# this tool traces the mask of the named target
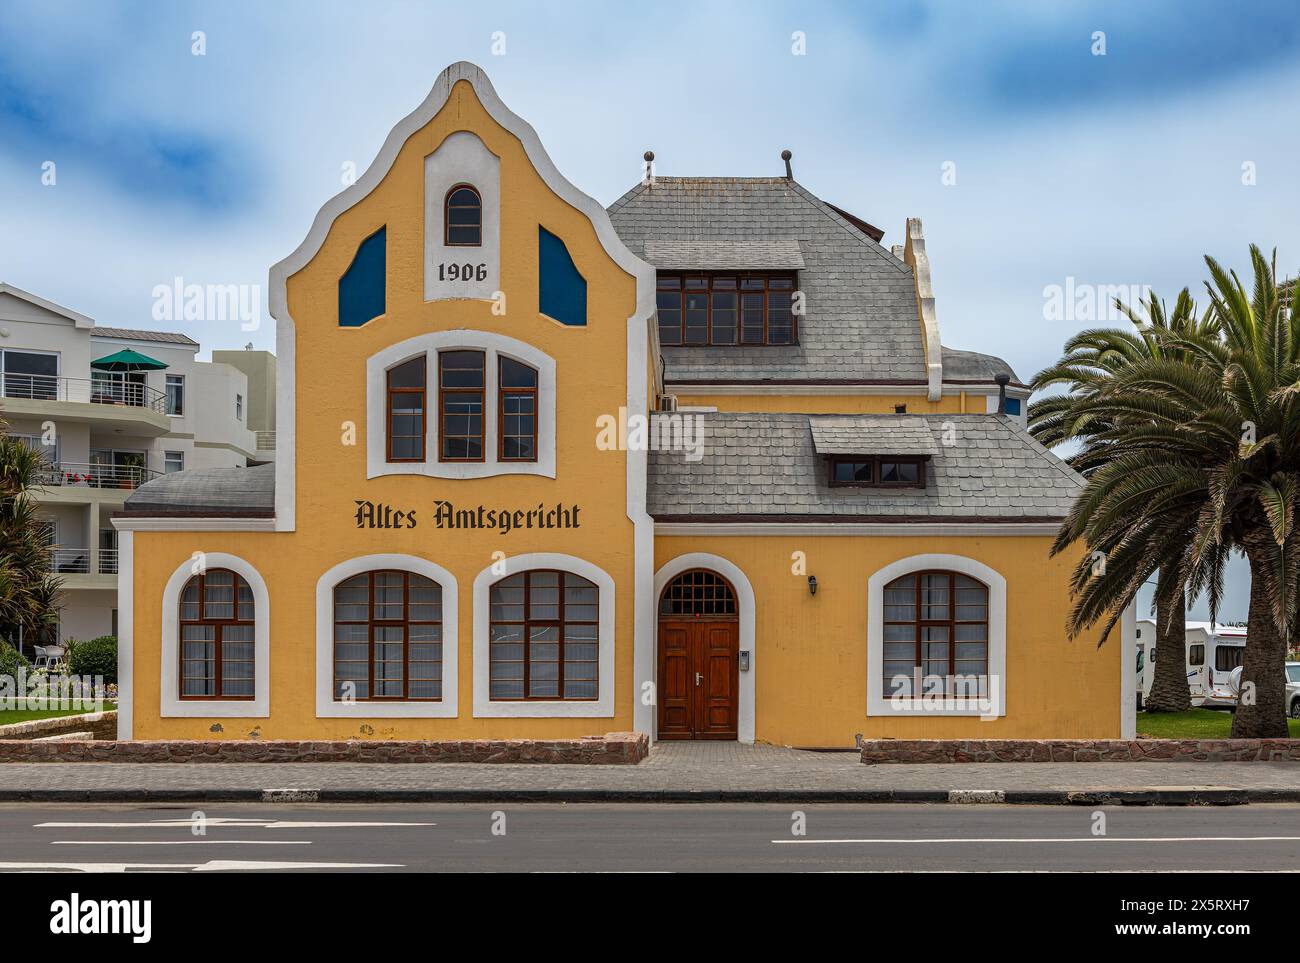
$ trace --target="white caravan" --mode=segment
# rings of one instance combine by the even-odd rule
[[[1185,647],[1184,660],[1193,705],[1210,708],[1234,706],[1236,699],[1228,685],[1230,672],[1242,664],[1247,630],[1243,627],[1188,620],[1185,624]],[[1136,624],[1138,689],[1144,701],[1149,695],[1154,677],[1154,662],[1160,656],[1155,650],[1156,633],[1154,619],[1139,619]]]

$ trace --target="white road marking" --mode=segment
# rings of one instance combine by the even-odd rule
[[[1084,837],[1028,837],[972,838],[957,837],[943,838],[883,838],[809,839],[799,838],[770,840],[775,844],[944,844],[967,843],[1050,843],[1105,842],[1157,843],[1164,842],[1276,842],[1281,841],[1300,842],[1300,836],[1228,836],[1206,837],[1132,837],[1088,836]]]
[[[403,864],[310,862],[211,860],[204,863],[91,863],[38,861],[34,862],[0,862],[0,871],[34,872],[47,871],[101,873],[124,873],[130,871],[186,871],[203,872],[277,870],[297,871],[311,869],[358,869],[405,868]]]
[[[141,829],[156,828],[167,829],[188,827],[199,823],[208,827],[234,826],[240,828],[287,829],[322,828],[374,828],[397,827],[429,827],[438,825],[432,822],[332,821],[304,821],[210,818],[199,820],[186,818],[171,820],[156,820],[144,822],[47,822],[33,825],[37,829],[58,828],[112,828]]]
[[[216,839],[197,838],[193,839],[163,840],[56,840],[50,841],[50,845],[92,845],[137,846],[220,845],[311,845],[311,840],[272,840]]]

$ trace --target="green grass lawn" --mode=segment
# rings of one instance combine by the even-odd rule
[[[67,708],[51,708],[42,710],[16,710],[0,711],[0,726],[36,720],[82,714],[91,711],[84,708],[71,709]],[[104,706],[104,711],[116,709],[116,703],[105,701]]]
[[[1230,712],[1196,708],[1182,713],[1137,713],[1137,727],[1138,736],[1174,739],[1197,739],[1228,738],[1231,734],[1232,716]],[[1300,720],[1288,719],[1290,737],[1300,738]]]

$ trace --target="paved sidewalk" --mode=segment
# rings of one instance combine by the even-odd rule
[[[1300,802],[1300,762],[1031,763],[862,765],[854,752],[818,753],[770,746],[729,743],[659,743],[645,762],[636,766],[583,766],[500,764],[380,764],[346,763],[238,764],[12,763],[0,765],[0,801],[261,800],[266,790],[297,790],[321,801],[648,801],[1095,802],[1100,798],[1123,802]],[[990,790],[1003,796],[966,798],[970,790]],[[1191,795],[1188,787],[1212,788]]]

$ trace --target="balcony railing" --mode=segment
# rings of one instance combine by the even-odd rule
[[[0,396],[17,399],[81,402],[102,405],[146,408],[160,414],[166,411],[166,394],[144,384],[115,380],[65,378],[60,376],[2,373],[0,377]]]
[[[89,570],[89,564],[90,550],[85,548],[56,548],[51,550],[51,565],[54,572],[61,574],[87,574]]]
[[[256,440],[256,449],[259,451],[274,451],[276,447],[276,430],[258,430],[255,432]]]
[[[107,575],[116,575],[118,572],[118,549],[114,548],[101,548],[99,551],[99,573]]]
[[[44,466],[38,476],[38,486],[43,487],[66,487],[133,490],[148,481],[158,476],[159,472],[141,467],[111,464],[58,462]]]

